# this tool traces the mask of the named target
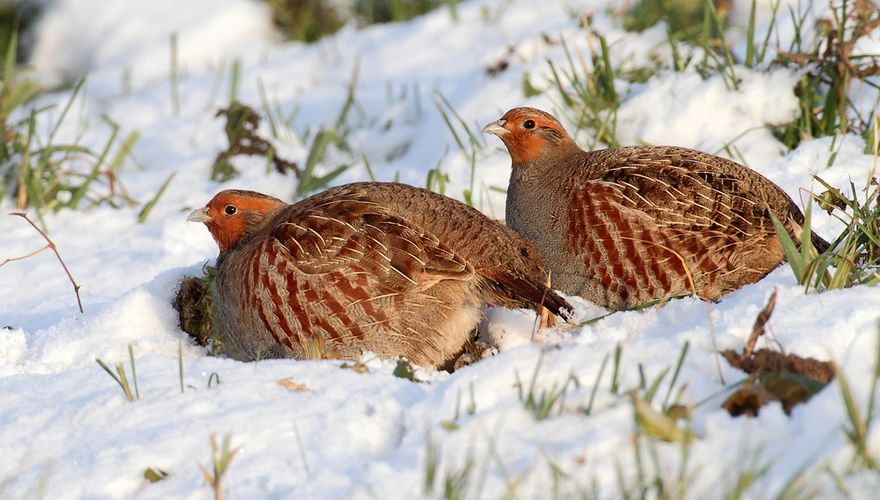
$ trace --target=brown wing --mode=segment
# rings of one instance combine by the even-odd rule
[[[574,194],[569,210],[569,250],[582,256],[587,268],[611,298],[622,296],[622,303],[654,299],[693,292],[710,299],[761,277],[778,264],[782,257],[774,246],[770,252],[766,245],[775,245],[775,233],[769,213],[773,213],[792,227],[799,210],[780,188],[755,172],[733,162],[695,151],[679,148],[622,148],[613,159],[606,159],[597,180],[582,182]]]
[[[780,188],[755,172],[732,161],[685,148],[660,147],[656,148],[631,148],[616,161],[606,167],[599,179],[617,186],[623,197],[621,201],[624,205],[644,212],[663,226],[695,231],[718,231],[737,239],[747,238],[759,232],[774,233],[770,211],[784,221],[801,212]]]
[[[415,345],[421,343],[430,344],[433,340],[416,335],[402,335],[411,320],[406,314],[428,295],[430,287],[444,280],[468,280],[474,277],[473,268],[433,236],[375,204],[342,200],[329,206],[302,209],[293,207],[280,217],[270,235],[252,255],[246,278],[246,296],[254,297],[257,317],[280,343],[295,351],[300,351],[318,338],[341,346],[364,338],[368,332],[380,330],[403,345],[410,344],[413,351],[428,351],[432,347]]]
[[[622,154],[620,160],[609,166],[601,179],[619,184],[626,195],[644,203],[641,208],[659,220],[677,225],[690,225],[693,230],[707,229],[721,232],[739,240],[761,235],[776,235],[770,214],[775,215],[785,226],[795,241],[799,241],[804,217],[800,209],[784,190],[770,180],[751,169],[729,160],[691,149],[665,146],[621,148],[631,154]],[[822,253],[830,244],[815,233],[811,233],[812,244]],[[671,212],[680,217],[669,218]]]
[[[341,198],[346,200],[345,210],[350,210],[348,204],[355,203],[368,207],[380,207],[408,221],[414,230],[446,243],[445,249],[454,249],[457,261],[462,259],[472,265],[475,273],[490,283],[493,292],[482,297],[490,305],[499,306],[522,307],[523,303],[535,305],[542,303],[555,314],[559,315],[563,309],[573,309],[564,299],[544,286],[545,277],[539,253],[532,244],[504,225],[490,219],[476,209],[458,201],[424,189],[397,183],[357,183],[331,189],[317,197],[314,205],[336,213]]]
[[[291,259],[301,272],[309,274],[325,274],[343,268],[352,266],[368,270],[380,283],[405,292],[412,288],[423,289],[431,283],[444,279],[470,279],[474,274],[473,267],[432,234],[378,204],[357,200],[331,201],[301,212],[295,219],[280,223],[272,235],[289,250]]]

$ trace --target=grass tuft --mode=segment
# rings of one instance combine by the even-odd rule
[[[281,174],[293,173],[299,177],[302,173],[297,163],[288,161],[279,156],[275,147],[271,142],[259,135],[257,131],[262,118],[254,109],[244,104],[234,101],[226,108],[218,110],[215,116],[222,116],[227,120],[224,129],[228,145],[226,150],[219,153],[214,162],[211,173],[211,180],[223,182],[233,179],[239,175],[239,171],[233,166],[230,160],[236,156],[261,156],[266,158],[268,163],[274,166],[275,170]]]
[[[814,177],[827,190],[818,195],[811,195],[811,200],[816,199],[821,207],[844,224],[844,228],[827,251],[820,253],[811,244],[811,202],[807,206],[801,241],[796,245],[778,219],[772,218],[788,263],[799,283],[805,285],[807,291],[813,290],[818,292],[861,285],[875,285],[880,283],[880,184],[875,177],[871,177],[861,192],[850,182],[850,194],[846,195],[820,178]]]
[[[228,433],[223,440],[222,445],[218,446],[217,440],[215,434],[211,434],[210,438],[211,452],[211,469],[210,471],[200,463],[198,465],[202,473],[205,480],[212,489],[213,495],[215,500],[222,500],[223,496],[222,489],[222,482],[223,478],[228,471],[231,462],[240,449],[231,449],[231,437]]]
[[[96,358],[96,362],[104,369],[106,373],[112,377],[120,387],[128,401],[132,402],[140,399],[139,389],[138,389],[136,369],[132,345],[130,343],[128,348],[133,384],[136,390],[132,391],[123,363],[119,363],[115,366],[116,372],[115,374],[107,364],[103,362],[100,358]]]
[[[549,389],[543,389],[539,391],[536,387],[538,375],[543,363],[543,352],[539,357],[527,388],[525,388],[519,378],[519,373],[516,374],[516,386],[519,399],[525,408],[530,411],[537,421],[541,421],[551,417],[555,408],[556,414],[561,414],[564,409],[565,396],[571,386],[578,389],[581,383],[574,374],[570,373],[563,384],[553,383]]]
[[[470,206],[474,206],[475,180],[477,151],[486,145],[479,132],[479,127],[472,128],[457,112],[449,101],[439,91],[434,93],[434,102],[437,109],[463,155],[470,160],[470,176],[469,187],[463,191],[463,201]],[[429,174],[428,182],[433,181]],[[460,127],[462,134],[458,133]],[[439,173],[439,164],[437,169]]]
[[[406,21],[442,6],[446,5],[453,20],[457,19],[457,0],[355,0],[351,2],[343,2],[324,0],[265,0],[270,8],[276,26],[287,39],[314,42],[326,36],[334,34],[350,21],[361,27],[382,23]]]
[[[400,378],[414,382],[421,382],[416,378],[414,365],[406,358],[399,358],[392,373],[394,377]]]
[[[880,10],[868,0],[835,2],[832,19],[820,19],[817,29],[821,32],[810,47],[805,47],[803,33],[806,14],[799,16],[792,9],[790,16],[797,32],[794,41],[787,51],[779,49],[775,64],[798,69],[803,74],[794,91],[799,100],[799,116],[790,123],[772,129],[776,137],[791,150],[805,139],[854,133],[866,138],[866,153],[870,152],[870,136],[876,111],[870,116],[861,116],[850,92],[854,85],[869,87],[875,91],[880,90],[880,86],[873,77],[880,75],[880,60],[869,55],[853,55],[853,48],[862,38],[869,38],[880,25]]]
[[[601,34],[593,32],[590,39],[591,65],[587,64],[582,53],[573,51],[565,40],[561,41],[566,58],[564,66],[558,66],[552,61],[548,61],[551,78],[561,98],[562,111],[568,114],[577,129],[588,128],[595,132],[594,139],[588,147],[592,149],[600,145],[617,148],[620,144],[616,136],[617,111],[621,102],[620,97],[615,87],[615,82],[617,77],[615,69],[611,63],[610,49],[605,39]],[[599,43],[599,51],[595,50],[593,40]]]
[[[77,143],[56,143],[55,138],[71,107],[83,88],[85,80],[81,80],[74,88],[56,123],[52,126],[47,136],[43,137],[37,130],[37,118],[53,107],[26,109],[30,101],[43,90],[19,71],[15,64],[14,52],[17,41],[13,38],[10,43],[0,84],[0,201],[6,196],[14,197],[16,209],[34,208],[41,222],[45,213],[58,211],[65,208],[78,209],[85,200],[93,205],[107,204],[113,207],[129,206],[135,203],[128,195],[117,173],[139,139],[139,132],[133,131],[117,146],[120,127],[107,117],[102,118],[110,127],[110,136],[99,154]],[[16,115],[27,116],[16,121],[11,120]],[[111,156],[114,147],[117,152]]]

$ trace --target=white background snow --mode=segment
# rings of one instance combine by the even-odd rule
[[[203,226],[185,222],[186,210],[203,205],[217,190],[235,186],[290,199],[296,180],[266,171],[262,160],[236,161],[243,176],[223,185],[208,181],[211,162],[225,146],[222,121],[212,116],[228,99],[232,61],[241,60],[239,100],[259,107],[258,81],[285,114],[297,109],[293,132],[282,132],[278,154],[303,163],[308,150],[299,131],[334,124],[357,67],[356,107],[350,116],[352,154],[332,150],[320,169],[357,161],[336,183],[367,178],[361,157],[367,156],[378,178],[424,185],[429,170],[437,165],[452,179],[445,192],[459,199],[470,183],[470,159],[460,151],[435,104],[441,94],[474,130],[519,104],[557,110],[553,91],[527,100],[521,91],[525,71],[539,87],[550,81],[547,60],[565,61],[558,38],[589,57],[587,35],[578,18],[591,12],[593,29],[607,37],[616,65],[670,57],[663,26],[639,34],[624,32],[610,12],[615,1],[463,1],[455,21],[445,7],[407,23],[344,30],[315,44],[281,43],[264,4],[246,0],[58,1],[50,2],[35,32],[32,65],[44,82],[56,83],[89,74],[86,90],[74,104],[76,119],[65,120],[57,139],[101,148],[110,132],[102,114],[141,136],[120,177],[134,198],[146,202],[173,171],[176,176],[145,224],[136,224],[138,208],[65,211],[46,217],[47,228],[81,287],[85,314],[78,314],[71,286],[49,251],[0,268],[0,335],[0,498],[210,497],[198,466],[210,462],[209,435],[230,436],[238,452],[222,484],[231,498],[288,497],[410,498],[423,495],[429,444],[437,446],[440,464],[433,495],[441,494],[445,476],[471,467],[467,496],[565,497],[595,489],[604,497],[620,496],[618,469],[625,484],[637,485],[633,438],[636,428],[629,399],[610,393],[610,365],[599,381],[591,415],[576,411],[588,403],[603,359],[621,345],[620,393],[638,386],[640,364],[648,381],[675,362],[685,340],[691,346],[673,395],[684,386],[682,403],[697,405],[691,424],[697,436],[686,465],[693,497],[716,496],[734,489],[738,471],[766,465],[770,470],[746,491],[749,496],[774,496],[799,471],[821,495],[842,495],[826,467],[843,476],[851,494],[863,498],[880,489],[880,475],[848,471],[853,451],[843,431],[847,419],[838,386],[834,383],[788,417],[776,403],[764,408],[757,419],[733,418],[720,408],[724,395],[714,348],[740,348],[772,290],[780,294],[764,345],[841,364],[862,409],[867,401],[880,331],[880,288],[857,288],[807,295],[786,266],[714,304],[686,298],[647,311],[618,313],[587,327],[540,332],[531,343],[532,314],[492,310],[486,329],[498,339],[503,352],[451,374],[420,371],[421,384],[392,376],[394,363],[365,356],[368,374],[340,368],[340,362],[279,360],[244,363],[209,356],[180,330],[171,303],[178,281],[215,257],[216,246]],[[675,144],[716,153],[733,138],[743,160],[801,200],[802,188],[814,190],[813,173],[836,186],[862,185],[876,164],[858,137],[806,141],[789,155],[762,125],[786,123],[796,116],[795,73],[784,69],[751,71],[739,66],[740,91],[727,90],[721,78],[665,71],[641,85],[618,82],[623,99],[617,129],[622,143]],[[484,213],[501,218],[504,196],[488,186],[506,187],[510,159],[495,138],[483,138],[477,153],[476,186]],[[562,413],[538,422],[519,400],[515,381],[527,383],[539,362],[538,389],[549,389],[576,375],[581,386],[569,388]],[[22,255],[44,244],[23,219],[0,216],[0,259]],[[127,364],[129,343],[135,351],[141,400],[130,404],[94,359]],[[673,481],[682,465],[680,445],[656,444],[663,475]],[[172,32],[178,32],[180,113],[173,116],[169,45]],[[830,239],[840,225],[814,207],[814,228]],[[169,471],[167,479],[151,484],[141,475],[148,466]],[[510,68],[493,77],[486,73],[510,48]],[[580,300],[579,313],[585,320],[605,312]],[[182,339],[185,392],[179,390],[177,356]],[[38,105],[66,103],[67,91],[42,97]],[[734,2],[734,19],[747,20],[748,2]],[[289,377],[309,389],[299,393],[277,383]],[[744,375],[720,363],[727,385]],[[873,427],[868,440],[875,455],[880,452],[880,436]],[[42,116],[39,127],[50,130],[58,109]],[[768,26],[769,2],[760,0],[761,25]],[[859,49],[877,52],[879,35]],[[728,36],[738,41],[745,30],[733,28]],[[14,208],[7,197],[0,206],[4,214]],[[207,388],[213,372],[222,383]],[[816,1],[814,16],[828,8]],[[782,21],[781,39],[791,35]]]

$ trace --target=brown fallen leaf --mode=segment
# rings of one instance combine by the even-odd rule
[[[733,416],[745,415],[750,416],[757,416],[761,407],[773,401],[779,401],[786,414],[790,414],[794,406],[807,400],[820,391],[834,378],[833,367],[831,363],[810,358],[805,358],[792,354],[786,354],[766,349],[759,349],[746,357],[732,350],[721,352],[730,365],[751,375],[747,381],[721,404]]]
[[[783,371],[778,373],[753,374],[746,383],[729,397],[722,405],[733,416],[745,415],[754,417],[758,415],[761,407],[773,401],[779,401],[785,413],[789,416],[794,406],[805,401],[823,389],[826,384],[809,377]]]
[[[757,377],[753,376],[725,400],[722,404],[722,408],[726,409],[732,416],[746,415],[752,417],[757,416],[761,407],[774,400],[773,396],[761,384],[754,384]]]
[[[773,401],[780,402],[786,414],[790,414],[794,406],[805,401],[823,389],[834,377],[834,370],[831,363],[770,350],[765,348],[754,350],[758,338],[764,334],[766,325],[775,307],[777,294],[775,290],[756,319],[751,334],[741,353],[731,350],[722,351],[722,355],[732,367],[740,369],[750,375],[747,381],[727,398],[721,406],[733,416],[745,415],[754,417],[759,414],[760,408]]]
[[[778,373],[786,372],[813,379],[825,385],[835,378],[831,362],[817,360],[813,358],[806,358],[793,354],[787,354],[763,348],[752,352],[750,356],[744,359],[740,354],[732,350],[726,350],[721,353],[731,366],[739,369],[749,374],[756,373]]]
[[[277,381],[278,384],[290,390],[297,392],[303,392],[312,391],[304,384],[295,382],[292,377],[287,377]]]

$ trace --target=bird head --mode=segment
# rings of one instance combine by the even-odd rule
[[[575,144],[558,120],[553,115],[534,108],[520,107],[511,109],[500,119],[487,125],[483,128],[484,132],[498,136],[504,143],[510,154],[514,167],[521,166],[541,157],[546,154],[550,154],[562,147],[569,147]]]
[[[194,210],[187,218],[188,221],[203,222],[217,243],[222,254],[239,242],[246,234],[278,208],[286,205],[283,201],[257,192],[240,190],[225,190],[218,193],[202,208]]]

